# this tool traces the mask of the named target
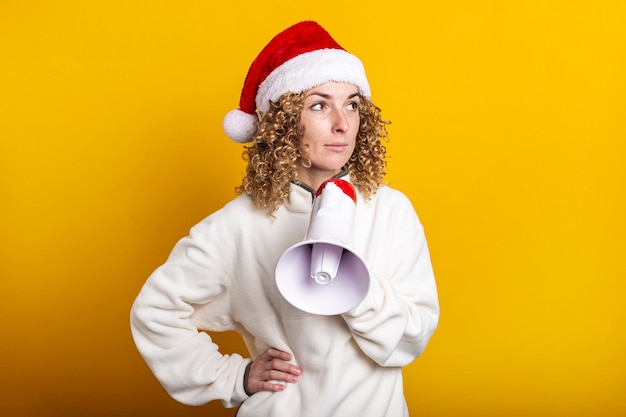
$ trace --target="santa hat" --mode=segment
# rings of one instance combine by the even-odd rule
[[[233,141],[241,143],[250,142],[256,130],[255,123],[258,119],[257,111],[264,112],[269,111],[269,101],[277,101],[281,95],[287,92],[298,93],[327,82],[348,82],[357,86],[361,95],[370,99],[371,95],[363,64],[357,57],[349,53],[336,42],[324,28],[314,21],[303,21],[288,28],[277,35],[264,47],[252,64],[247,74],[241,94],[239,105],[239,109],[231,110],[223,119],[223,130]]]

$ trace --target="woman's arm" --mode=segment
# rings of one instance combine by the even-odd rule
[[[369,293],[365,299],[359,306],[343,315],[355,339],[365,354],[382,366],[406,366],[423,352],[438,324],[439,316],[439,304],[435,280],[429,252],[423,228],[409,201],[406,199],[397,205],[398,210],[392,216],[394,220],[383,227],[388,227],[391,231],[384,240],[377,243],[385,247],[378,252],[388,254],[384,262],[387,273],[384,277],[374,270]]]

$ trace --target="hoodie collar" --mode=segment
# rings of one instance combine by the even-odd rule
[[[291,212],[307,214],[311,212],[313,202],[317,191],[307,184],[303,183],[297,183],[292,182],[290,185],[290,191],[289,195],[285,201],[285,208]],[[331,178],[342,178],[347,181],[350,181],[349,175],[347,169],[344,167],[341,172],[340,172]]]

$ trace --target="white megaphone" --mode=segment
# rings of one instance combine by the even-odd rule
[[[361,303],[369,291],[370,275],[367,265],[362,258],[351,250],[348,246],[353,233],[356,208],[356,193],[353,186],[347,181],[339,179],[330,179],[322,184],[317,190],[307,234],[304,240],[292,246],[285,251],[277,263],[275,274],[276,284],[283,297],[296,308],[309,313],[321,315],[336,315],[349,311]]]

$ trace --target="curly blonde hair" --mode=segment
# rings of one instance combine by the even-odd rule
[[[300,183],[298,172],[298,164],[307,167],[312,163],[302,154],[299,144],[304,129],[300,122],[300,114],[303,107],[304,94],[287,92],[280,97],[278,101],[270,103],[270,109],[262,114],[257,130],[252,140],[252,145],[244,147],[243,158],[247,163],[246,174],[243,178],[241,186],[236,188],[237,194],[249,194],[257,208],[267,208],[271,216],[288,196],[291,182]],[[382,119],[381,110],[368,99],[361,96],[359,106],[360,125],[356,140],[355,150],[346,165],[352,184],[359,188],[367,201],[382,184],[386,171],[386,150],[381,141],[389,139],[386,127],[390,122]]]

